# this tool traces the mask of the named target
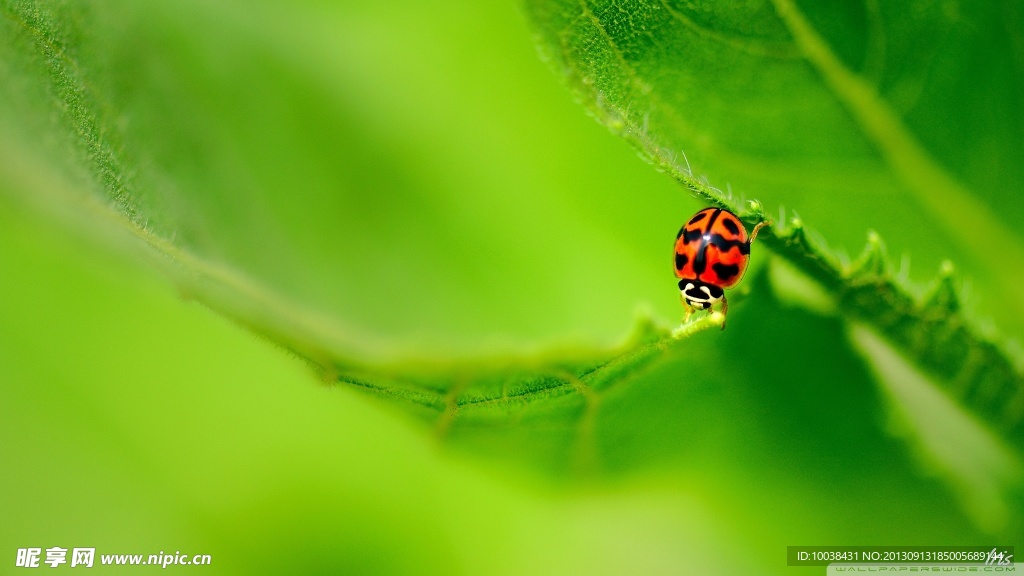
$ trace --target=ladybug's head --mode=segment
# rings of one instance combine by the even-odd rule
[[[720,287],[697,280],[685,279],[679,281],[679,286],[682,296],[691,307],[698,309],[708,309],[714,304],[720,302],[724,299],[724,291]]]

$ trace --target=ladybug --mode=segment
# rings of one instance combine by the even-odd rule
[[[757,224],[749,238],[744,226],[738,217],[728,210],[717,208],[707,208],[698,212],[680,229],[675,242],[674,269],[686,315],[682,322],[688,321],[694,310],[706,310],[721,301],[723,315],[727,314],[727,302],[724,289],[733,287],[740,281],[748,263],[751,243],[765,222]]]

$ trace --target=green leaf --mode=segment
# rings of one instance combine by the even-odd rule
[[[2,363],[19,385],[4,387],[4,469],[18,470],[0,502],[20,522],[32,520],[25,503],[77,488],[75,463],[47,460],[69,437],[88,463],[87,485],[110,510],[102,538],[130,549],[164,549],[167,534],[192,536],[221,553],[231,574],[278,573],[302,561],[309,571],[451,572],[660,572],[687,565],[702,573],[779,572],[782,547],[798,543],[945,543],[1020,539],[1020,420],[1011,401],[1020,377],[1005,351],[975,329],[972,299],[962,299],[947,265],[932,290],[918,298],[893,271],[880,236],[874,234],[862,256],[849,264],[795,218],[782,218],[756,242],[747,280],[732,294],[728,331],[717,314],[671,330],[680,312],[668,266],[667,243],[697,204],[579,113],[537,61],[526,29],[510,5],[467,6],[455,1],[376,5],[36,2],[0,1],[0,227],[3,262]],[[563,35],[575,52],[550,52],[572,74],[586,63],[596,71],[570,79],[589,107],[640,145],[647,156],[714,204],[737,206],[684,167],[687,161],[742,193],[793,207],[842,241],[873,227],[926,265],[952,259],[971,274],[989,273],[970,245],[942,231],[941,209],[912,229],[902,225],[915,192],[879,211],[880,200],[906,188],[855,131],[814,134],[806,127],[850,118],[827,88],[799,123],[784,114],[786,99],[762,102],[740,76],[714,74],[706,92],[686,94],[713,102],[719,88],[753,95],[746,105],[723,110],[698,138],[666,129],[658,108],[637,117],[645,93],[667,98],[661,77],[616,87],[624,59],[672,56],[651,29],[636,52],[603,59],[601,36]],[[752,18],[735,7],[704,13],[720,30],[671,5],[672,19],[703,42],[723,44],[757,63],[771,59],[804,88],[815,78],[781,18],[766,4]],[[533,3],[529,9],[542,30],[561,17],[586,31],[608,18],[610,34],[628,33],[647,14]],[[171,295],[130,260],[110,263],[112,249],[160,269],[186,300],[198,301],[267,341],[255,340]],[[737,156],[699,151],[742,133],[766,155],[708,169]],[[57,543],[69,501],[62,496],[33,527],[33,537]],[[717,61],[707,55],[677,68],[692,75]],[[84,414],[70,400],[51,416],[53,397],[84,399]],[[1008,198],[972,193],[993,212]],[[142,496],[125,511],[113,506],[134,489]],[[330,387],[302,384],[305,366]],[[752,224],[766,215],[756,204],[742,215]],[[962,443],[943,443],[946,418]],[[866,190],[877,203],[873,209],[851,192]],[[819,194],[824,183],[852,194]],[[785,155],[780,144],[818,156]],[[1001,155],[1013,133],[998,132]],[[141,514],[152,528],[124,522]],[[631,321],[632,336],[612,345]],[[891,374],[915,376],[908,388]],[[1021,319],[1008,305],[1007,326]]]
[[[933,258],[945,251],[962,254],[968,271],[984,280],[983,293],[1006,307],[1000,323],[1019,334],[1023,300],[1010,262],[1024,261],[1020,237],[1006,226],[1020,212],[1020,203],[984,185],[993,181],[1020,182],[1022,166],[1009,160],[1024,144],[1024,132],[1005,130],[999,114],[987,115],[991,129],[951,137],[934,117],[966,122],[979,114],[978,82],[971,76],[925,78],[913,110],[901,114],[894,108],[895,88],[922,72],[904,65],[911,39],[953,36],[935,58],[987,62],[985,105],[1008,113],[1019,100],[1019,53],[997,51],[1013,41],[1015,30],[1002,24],[1003,11],[1015,16],[1019,6],[993,6],[955,20],[935,6],[921,24],[896,8],[870,2],[854,7],[814,6],[809,14],[790,0],[776,0],[773,4],[696,6],[659,2],[614,3],[534,0],[526,2],[545,50],[585,104],[602,121],[637,146],[646,157],[707,201],[736,211],[737,203],[696,173],[731,182],[737,191],[777,202],[797,201],[805,214],[818,207],[811,197],[843,206],[821,219],[843,234],[839,223],[887,228],[906,252]],[[957,397],[1019,447],[1024,446],[1024,378],[1013,360],[950,304],[948,263],[929,300],[923,301],[892,271],[880,236],[872,231],[863,254],[850,264],[806,234],[801,218],[767,232],[764,242],[823,285],[838,301],[842,314],[869,321],[941,381]],[[961,144],[976,139],[986,143],[967,167],[944,152],[952,139]],[[750,221],[767,219],[759,203],[751,203]],[[984,193],[971,192],[959,179],[970,181]],[[930,110],[934,116],[919,119],[921,109]],[[917,214],[906,210],[908,200]]]

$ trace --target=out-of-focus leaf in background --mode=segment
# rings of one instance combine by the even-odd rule
[[[292,4],[154,3],[32,5],[15,2],[5,12],[5,37],[11,40],[5,113],[30,143],[41,133],[83,133],[98,158],[83,160],[114,171],[97,183],[147,228],[200,256],[238,269],[276,291],[334,319],[352,333],[353,344],[369,353],[397,355],[418,348],[451,356],[531,347],[570,335],[606,343],[619,339],[634,315],[638,290],[651,303],[663,292],[664,233],[649,222],[652,205],[665,231],[696,204],[677,197],[672,185],[629,158],[625,145],[600,136],[602,130],[586,120],[540,62],[516,5],[484,8],[467,3],[368,7],[355,3]],[[656,199],[642,208],[630,199],[639,192]],[[625,234],[646,234],[645,245],[637,245]],[[621,192],[593,195],[595,188]]]
[[[784,546],[796,544],[1014,543],[1021,537],[1019,444],[944,390],[868,325],[847,323],[835,297],[757,245],[745,284],[732,295],[729,329],[671,336],[662,325],[680,315],[667,252],[679,224],[700,205],[583,113],[536,56],[526,21],[512,4],[430,3],[42,3],[4,0],[0,14],[0,296],[2,548],[96,545],[99,553],[210,552],[219,573],[785,573]],[[864,137],[771,5],[571,4],[534,2],[527,5],[547,54],[570,73],[573,87],[599,118],[635,122],[658,147],[686,152],[694,169],[741,194],[797,209],[839,246],[855,246],[870,226],[929,271],[949,257],[979,281],[973,306],[990,313],[1007,288],[974,246],[956,235]],[[981,209],[1013,222],[1013,194],[988,185],[1021,177],[1011,159],[1019,144],[1005,96],[1019,87],[1020,75],[977,72],[995,87],[987,130],[951,59],[982,60],[1001,71],[1019,62],[975,55],[1003,44],[934,40],[1017,28],[997,19],[887,14],[870,2],[838,15],[809,15],[830,41],[851,51],[869,44],[878,78],[898,87],[915,78],[918,96],[885,100]],[[628,66],[600,57],[603,42],[618,35],[626,64],[662,70],[648,81],[616,86]],[[941,127],[928,121],[938,107],[976,152],[950,159]],[[905,68],[916,25],[936,63]],[[1009,304],[999,322],[1013,332],[1024,320]],[[165,277],[210,309],[176,298]],[[648,316],[617,349],[640,307]]]

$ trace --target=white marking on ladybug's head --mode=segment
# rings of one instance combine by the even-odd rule
[[[698,309],[707,309],[724,299],[724,291],[719,287],[701,282],[687,282],[681,289],[682,296],[687,302],[691,306]]]

